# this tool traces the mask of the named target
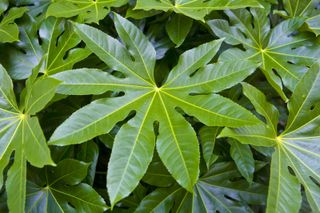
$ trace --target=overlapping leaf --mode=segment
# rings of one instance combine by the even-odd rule
[[[306,19],[305,22],[311,31],[315,33],[318,36],[320,33],[320,15],[319,0],[284,0],[284,9],[286,10],[288,18],[289,17],[302,17]]]
[[[222,39],[203,44],[182,54],[177,64],[171,71],[165,84],[159,87],[154,83],[154,68],[156,57],[155,50],[140,30],[124,18],[116,15],[115,24],[119,36],[129,49],[129,53],[119,41],[94,28],[84,25],[76,25],[76,32],[93,52],[112,69],[122,72],[126,77],[118,78],[108,73],[96,70],[83,69],[68,71],[56,74],[54,78],[64,81],[58,89],[58,93],[79,95],[92,94],[100,94],[110,90],[115,91],[123,91],[124,95],[119,97],[99,99],[77,111],[60,126],[56,130],[49,141],[51,145],[65,145],[81,143],[111,130],[116,123],[124,119],[131,111],[135,111],[135,116],[122,126],[115,139],[108,169],[107,185],[112,205],[130,193],[136,186],[145,173],[152,158],[156,140],[157,150],[162,161],[168,170],[181,186],[191,191],[198,178],[199,170],[199,147],[196,134],[192,127],[176,109],[178,107],[188,114],[196,117],[207,125],[237,127],[245,125],[255,124],[256,120],[252,114],[230,100],[217,94],[211,94],[233,86],[251,74],[258,67],[255,63],[247,61],[228,62],[215,64],[208,64],[219,49]],[[159,134],[156,139],[154,128],[155,121],[159,121]],[[135,59],[131,59],[130,54]]]
[[[283,85],[292,91],[307,69],[311,65],[318,59],[319,53],[319,45],[310,41],[310,36],[296,32],[304,22],[304,18],[297,18],[289,19],[280,23],[271,29],[268,16],[269,12],[267,9],[252,9],[249,11],[243,8],[242,10],[224,11],[229,18],[230,22],[221,19],[212,20],[208,22],[214,33],[220,37],[225,37],[228,44],[235,45],[242,44],[246,51],[242,51],[238,49],[233,48],[225,52],[221,57],[222,61],[234,60],[234,56],[240,59],[250,59],[255,60],[261,63],[260,68],[268,81],[284,100],[288,100],[283,91]]]
[[[80,182],[86,177],[89,164],[79,161],[71,159],[66,159],[59,162],[56,167],[47,167],[33,171],[32,173],[28,175],[30,180],[27,185],[27,189],[26,212],[38,212],[40,211],[45,212],[89,212],[104,212],[107,208],[103,199],[92,187],[87,184]]]
[[[19,31],[18,27],[14,21],[19,18],[23,16],[23,14],[28,10],[26,7],[23,7],[19,8],[11,8],[3,18],[0,23],[0,42],[11,42],[18,41],[19,39]],[[0,5],[1,7],[0,11],[0,15],[2,15],[2,13],[6,8],[7,7],[6,4],[2,3],[0,3],[4,5]]]
[[[47,78],[48,79],[39,80],[26,91],[26,95],[24,103],[19,109],[17,105],[13,89],[12,81],[3,67],[0,64],[0,163],[0,186],[3,186],[3,171],[9,163],[11,155],[14,153],[14,161],[8,172],[8,175],[6,183],[6,189],[8,197],[8,205],[11,212],[23,212],[25,204],[26,176],[26,165],[28,160],[33,166],[42,167],[45,165],[54,165],[54,164],[50,156],[50,151],[48,147],[37,117],[31,116],[43,108],[50,100],[54,94],[59,81]],[[43,85],[45,85],[45,90],[43,90]]]
[[[68,70],[72,68],[74,64],[84,59],[90,55],[90,51],[84,48],[77,48],[77,46],[81,40],[75,33],[70,23],[60,20],[51,17],[45,20],[34,20],[34,17],[28,16],[27,18],[20,28],[21,32],[20,41],[16,43],[14,47],[8,46],[3,47],[4,51],[0,53],[1,57],[0,60],[7,69],[10,75],[14,79],[26,79],[31,75],[32,69],[41,63],[43,63],[41,72],[45,73],[48,75],[56,73],[64,70]]]
[[[96,22],[97,23],[107,15],[110,11],[110,7],[119,7],[126,4],[129,0],[80,0],[76,1],[72,0],[57,0],[52,2],[47,11],[47,16],[61,17],[68,18],[76,16],[78,21],[88,23]]]
[[[263,101],[265,104],[265,98],[263,94],[252,86],[244,85],[245,93],[255,107],[258,112],[266,118],[267,124],[262,123],[251,129],[247,128],[231,129],[227,128],[222,131],[221,136],[231,137],[236,139],[242,143],[263,146],[268,146],[273,145],[276,149],[272,157],[271,168],[271,180],[270,178],[267,212],[280,212],[285,211],[298,212],[301,204],[301,199],[300,184],[302,184],[311,207],[315,212],[319,210],[320,196],[320,188],[318,184],[320,181],[320,168],[318,163],[320,159],[320,145],[319,140],[320,97],[318,92],[320,85],[320,69],[318,64],[314,64],[308,71],[301,80],[294,91],[288,105],[289,113],[288,123],[284,132],[277,136],[276,127],[276,122],[278,114],[274,106],[267,103],[263,108],[261,108]],[[293,200],[296,202],[288,202],[288,200]]]
[[[245,180],[230,181],[230,177],[241,177],[233,163],[222,162],[213,165],[209,171],[205,175],[200,178],[194,188],[194,194],[188,192],[181,188],[175,186],[170,188],[161,188],[157,189],[145,197],[138,207],[135,212],[143,213],[144,212],[170,212],[170,209],[173,209],[173,212],[190,212],[194,213],[203,212],[209,213],[218,211],[221,212],[250,212],[251,210],[249,206],[244,205],[244,200],[247,204],[262,205],[265,203],[266,195],[266,187],[257,183],[250,185]]]
[[[204,17],[212,11],[214,10],[218,10],[233,9],[249,7],[261,7],[258,1],[254,0],[240,0],[236,1],[230,0],[175,0],[173,4],[171,0],[137,0],[137,3],[135,9],[150,10],[159,10],[166,11],[171,10],[177,13],[182,14],[191,18],[198,20],[204,21]]]

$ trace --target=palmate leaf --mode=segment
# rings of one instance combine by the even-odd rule
[[[261,184],[253,183],[250,186],[245,180],[230,181],[230,178],[241,177],[234,164],[230,162],[221,162],[213,165],[207,173],[199,179],[194,188],[194,192],[193,194],[180,187],[175,186],[168,188],[158,188],[144,198],[138,207],[135,212],[143,213],[146,212],[170,212],[170,209],[173,209],[173,212],[185,212],[196,213],[200,212],[209,213],[218,211],[221,212],[252,212],[248,205],[243,205],[244,201],[248,204],[259,205],[263,205],[265,202],[267,188]]]
[[[318,36],[320,33],[320,10],[318,4],[319,6],[320,1],[318,0],[285,0],[283,1],[284,5],[284,9],[286,10],[288,17],[302,17],[306,18],[305,22],[310,30],[316,34]]]
[[[62,212],[104,212],[107,208],[103,199],[92,187],[87,184],[81,182],[87,175],[89,164],[79,161],[71,159],[64,159],[57,164],[57,167],[46,167],[43,169],[37,169],[28,174],[29,178],[27,189],[26,212]]]
[[[316,212],[320,209],[320,188],[318,184],[320,181],[320,167],[318,163],[320,159],[319,127],[320,115],[320,98],[318,93],[320,85],[320,69],[318,64],[314,64],[308,71],[301,80],[294,91],[288,105],[289,113],[288,123],[284,132],[277,136],[275,131],[270,131],[270,128],[276,130],[276,124],[268,122],[265,125],[263,122],[255,128],[243,128],[233,129],[227,128],[222,131],[220,137],[231,137],[245,144],[249,144],[261,146],[268,146],[273,145],[276,149],[272,157],[271,168],[271,180],[270,178],[267,212],[281,212],[285,211],[298,212],[301,204],[301,199],[300,184],[303,185],[307,198],[312,209]],[[278,112],[274,110],[274,107],[269,104],[265,107],[267,110],[263,112],[258,110],[259,106],[255,103],[261,103],[261,100],[265,98],[263,94],[252,86],[244,85],[244,90],[255,94],[248,98],[252,101],[258,112],[268,120],[273,120],[278,117]],[[293,200],[296,202],[288,202],[288,200]]]
[[[68,18],[72,17],[77,16],[77,20],[83,23],[91,23],[93,22],[97,23],[107,15],[110,11],[110,7],[119,7],[128,3],[128,0],[76,0],[78,1],[70,0],[55,0],[50,5],[47,12],[47,16],[61,17]]]
[[[32,71],[39,63],[43,63],[42,70],[39,71],[49,75],[62,71],[71,69],[73,65],[89,56],[91,52],[85,48],[78,48],[77,46],[81,41],[74,31],[71,24],[65,21],[56,19],[52,17],[45,20],[34,20],[32,16],[28,16],[20,28],[21,34],[20,41],[16,43],[14,47],[5,47],[4,51],[0,53],[1,57],[0,60],[7,69],[11,77],[18,80],[25,79],[31,75]]]
[[[209,1],[203,0],[175,0],[173,4],[170,0],[137,0],[137,3],[135,9],[150,10],[159,10],[166,11],[171,10],[177,13],[182,14],[189,17],[193,19],[204,21],[204,17],[212,11],[216,10],[235,9],[249,7],[261,7],[258,1],[254,0],[240,0],[236,1],[230,0],[207,0]]]
[[[242,51],[238,49],[234,48],[227,51],[221,56],[220,60],[224,61],[231,60],[235,57],[241,60],[246,59],[256,60],[261,63],[260,68],[268,81],[272,86],[281,96],[285,101],[287,99],[283,91],[283,85],[293,92],[296,85],[306,71],[308,66],[312,65],[318,58],[319,54],[318,44],[313,43],[308,35],[301,33],[296,33],[297,29],[304,23],[304,18],[297,18],[289,19],[280,23],[271,29],[268,17],[269,9],[250,9],[250,13],[246,8],[241,10],[225,11],[230,20],[230,25],[226,20],[218,19],[209,21],[208,23],[213,31],[217,36],[226,38],[226,42],[232,45],[242,44],[246,51]]]
[[[99,135],[109,132],[117,122],[126,118],[131,111],[135,111],[135,116],[122,126],[115,139],[108,169],[107,185],[112,207],[118,201],[127,196],[136,186],[145,173],[152,158],[155,144],[160,157],[165,166],[181,186],[191,191],[198,178],[199,170],[199,147],[196,134],[192,127],[176,109],[178,107],[188,114],[196,117],[206,125],[236,127],[255,124],[257,120],[251,113],[230,100],[212,92],[218,92],[239,83],[256,69],[257,64],[247,61],[233,63],[229,62],[207,65],[218,51],[222,40],[218,40],[203,44],[182,54],[177,64],[171,71],[165,84],[159,87],[155,84],[154,69],[156,54],[151,44],[139,29],[121,16],[115,14],[115,26],[120,37],[129,49],[130,54],[120,42],[95,28],[80,24],[76,24],[76,32],[93,52],[112,69],[122,72],[126,77],[118,78],[106,72],[92,69],[84,69],[74,70],[58,73],[52,77],[64,81],[58,89],[59,93],[72,95],[101,94],[107,91],[123,91],[124,95],[119,97],[99,99],[84,107],[73,114],[55,130],[50,140],[50,145],[67,145],[81,143]],[[159,134],[156,139],[154,131],[155,120],[159,122]]]
[[[60,82],[54,79],[40,79],[26,91],[26,96],[24,100],[24,104],[19,109],[15,99],[12,82],[9,76],[1,64],[0,67],[0,163],[0,185],[2,188],[3,182],[3,171],[9,163],[11,155],[14,151],[14,161],[8,172],[8,175],[6,183],[6,189],[8,197],[8,206],[11,212],[23,212],[25,204],[26,176],[26,167],[27,161],[34,166],[38,167],[42,167],[45,165],[55,165],[50,156],[50,151],[48,147],[37,117],[31,116],[33,115],[44,107],[48,103],[55,93],[56,88]],[[44,83],[45,84],[46,90],[41,89]]]

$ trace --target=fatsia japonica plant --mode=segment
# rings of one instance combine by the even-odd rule
[[[320,15],[320,1],[315,0],[71,0],[0,0],[0,212],[166,212],[212,213],[217,212],[264,212],[271,213],[320,212],[320,42],[319,37]]]

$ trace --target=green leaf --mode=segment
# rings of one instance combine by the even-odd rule
[[[88,170],[88,174],[85,180],[88,184],[92,186],[94,182],[97,164],[98,163],[99,151],[99,147],[96,145],[98,144],[92,143],[91,141],[80,145],[78,149],[77,148],[78,151],[76,155],[77,159],[85,162],[90,163],[89,169]]]
[[[31,74],[33,69],[38,66],[42,66],[40,72],[50,75],[62,71],[71,69],[76,63],[88,57],[91,53],[88,49],[77,47],[81,40],[75,33],[71,24],[63,20],[59,20],[52,17],[44,20],[34,20],[34,17],[28,16],[20,28],[21,33],[19,41],[9,48],[5,47],[3,53],[1,52],[0,60],[7,69],[11,77],[16,80],[27,79]]]
[[[280,211],[285,208],[290,208],[292,212],[299,212],[300,205],[294,203],[288,206],[288,200],[301,200],[301,196],[294,187],[299,188],[296,183],[296,178],[302,184],[305,190],[308,201],[312,209],[316,212],[319,208],[319,204],[320,190],[317,184],[320,180],[319,172],[320,167],[317,163],[320,159],[319,153],[320,147],[317,140],[319,137],[320,99],[318,95],[320,84],[320,71],[319,64],[314,64],[307,72],[299,82],[294,91],[288,105],[289,113],[288,123],[284,131],[278,136],[274,136],[266,133],[270,126],[265,124],[259,126],[259,132],[255,131],[256,135],[253,136],[246,133],[253,131],[248,129],[226,129],[222,131],[221,136],[226,136],[234,138],[241,142],[255,145],[259,144],[264,145],[269,145],[264,143],[265,140],[273,141],[276,150],[272,157],[271,178],[269,186],[269,200],[267,208],[269,212]],[[285,181],[279,180],[279,176],[287,177]],[[292,172],[287,171],[289,166],[292,170]],[[289,189],[283,189],[290,185]],[[275,205],[275,198],[277,201]]]
[[[154,186],[163,187],[168,187],[174,184],[175,182],[174,180],[166,168],[161,161],[158,155],[156,154],[155,154],[152,161],[149,166],[142,180],[144,182]]]
[[[60,83],[61,82],[57,80],[52,78],[45,78],[35,82],[27,92],[25,100],[25,112],[31,115],[34,115],[45,107],[53,97],[55,95],[56,89]]]
[[[85,48],[78,48],[77,46],[81,41],[75,32],[71,24],[70,23],[53,18],[49,18],[44,21],[39,31],[40,36],[43,38],[43,47],[47,53],[45,66],[42,72],[47,75],[48,75],[71,69],[74,64],[86,58],[91,54],[89,50]]]
[[[18,41],[19,39],[19,31],[18,27],[14,21],[19,18],[23,16],[23,14],[28,10],[26,7],[22,7],[20,8],[11,8],[1,21],[0,24],[0,42],[4,42],[3,43],[7,42],[11,42]],[[0,14],[1,16],[1,14],[3,11]]]
[[[225,71],[220,64],[217,69],[208,65],[220,47],[222,40],[213,41],[199,46],[182,54],[176,67],[172,69],[168,77],[167,83],[160,87],[154,83],[154,65],[156,58],[153,47],[137,28],[127,20],[116,15],[115,21],[116,29],[123,43],[129,47],[130,52],[117,40],[94,28],[86,25],[76,24],[76,31],[86,44],[88,48],[112,69],[121,72],[125,77],[120,77],[101,71],[84,69],[62,72],[53,76],[63,82],[58,89],[59,93],[72,95],[101,94],[108,91],[125,92],[122,96],[96,100],[72,114],[68,119],[57,128],[51,137],[50,144],[62,146],[81,143],[108,132],[120,121],[125,119],[134,110],[134,116],[120,130],[116,137],[108,168],[107,184],[112,207],[118,201],[130,194],[144,175],[152,158],[153,149],[155,141],[154,124],[158,122],[159,126],[156,144],[157,150],[163,163],[179,184],[191,191],[198,178],[200,152],[195,130],[176,109],[178,107],[188,114],[194,116],[207,125],[228,126],[236,127],[255,124],[259,121],[248,111],[226,98],[212,93],[232,86],[240,82],[254,71],[257,65],[251,62],[240,63],[232,66],[231,73],[242,73],[241,76],[228,73],[229,67],[225,65]],[[193,76],[197,79],[194,86],[187,89],[181,90],[176,86],[181,79],[199,69],[203,70]],[[228,78],[231,81],[225,88],[214,80],[222,81]],[[203,90],[206,94],[197,94]],[[203,68],[209,66],[214,69]],[[216,84],[218,89],[213,89]]]
[[[138,207],[135,211],[135,213],[139,213],[160,212],[169,212],[172,207],[173,202],[176,195],[183,190],[181,187],[178,187],[174,186],[176,187],[164,188],[159,188],[155,190],[146,196],[139,205]]]
[[[214,10],[218,10],[233,9],[249,7],[261,7],[258,1],[254,0],[240,0],[236,1],[228,0],[210,0],[206,1],[202,0],[175,0],[173,4],[170,0],[137,0],[137,3],[135,9],[150,10],[161,10],[165,11],[172,10],[177,13],[179,13],[189,17],[193,19],[204,21],[204,17],[212,11]]]
[[[302,200],[301,195],[301,188],[297,178],[291,175],[288,169],[288,165],[289,163],[287,158],[283,154],[280,147],[272,154],[271,169],[268,197],[267,206],[266,212],[287,212],[285,211],[294,212],[299,212],[300,205]],[[295,202],[290,202],[293,199]]]
[[[139,114],[137,115],[121,128],[117,135],[116,135],[108,168],[107,181],[107,186],[111,203],[113,204],[126,197],[133,191],[146,172],[148,166],[152,159],[155,142],[155,137],[152,126],[153,122],[150,115],[156,113],[152,104],[155,97],[155,94],[152,99],[147,102],[144,108],[139,109]],[[129,137],[132,140],[128,140]]]
[[[284,86],[293,91],[298,82],[306,71],[308,67],[316,61],[319,54],[319,48],[313,43],[311,38],[307,34],[301,33],[293,33],[303,24],[304,18],[297,18],[289,19],[280,23],[271,29],[269,21],[267,17],[269,10],[257,9],[252,9],[249,11],[244,9],[242,10],[226,11],[225,13],[229,18],[230,24],[225,20],[218,19],[209,21],[208,24],[217,36],[225,38],[226,42],[232,45],[242,44],[246,51],[242,51],[232,48],[224,53],[221,57],[222,61],[234,60],[232,56],[236,55],[239,60],[251,59],[261,63],[260,68],[268,81],[284,100],[288,100],[282,90]]]
[[[93,22],[98,23],[101,19],[105,18],[110,11],[110,7],[119,7],[126,4],[128,0],[85,0],[81,1],[63,0],[57,0],[52,2],[47,11],[47,16],[61,17],[68,18],[76,16],[78,21],[84,23],[91,23]]]
[[[204,212],[208,213],[217,211],[222,212],[250,212],[251,210],[249,206],[245,205],[242,201],[244,201],[248,204],[264,204],[266,196],[266,187],[257,183],[253,183],[250,185],[245,180],[231,181],[230,177],[238,177],[242,176],[238,172],[235,165],[229,162],[221,162],[214,165],[204,176],[200,178],[198,182],[195,186],[194,194],[183,191],[180,195],[176,197],[175,201],[174,212],[190,212],[194,213],[199,212]]]
[[[200,143],[201,141],[202,154],[206,164],[208,170],[210,168],[213,162],[216,158],[213,152],[216,140],[217,137],[221,129],[222,128],[215,127],[211,127],[203,126],[199,131]]]
[[[278,110],[271,104],[267,102],[265,95],[260,91],[254,87],[246,83],[242,83],[244,95],[249,99],[254,106],[257,112],[261,115],[266,119],[266,123],[261,121],[258,125],[254,126],[254,128],[248,127],[237,128],[237,129],[224,128],[218,137],[230,137],[235,139],[244,144],[249,144],[257,146],[274,146],[276,142],[277,132],[277,126],[279,114]]]
[[[253,175],[255,167],[255,162],[249,145],[239,143],[239,142],[232,139],[228,141],[231,146],[230,147],[230,154],[235,163],[236,164],[239,171],[246,180],[250,183],[252,183],[253,179]]]
[[[136,26],[119,15],[115,14],[115,26],[118,33],[123,42],[127,44],[130,52],[135,59],[136,64],[135,69],[139,70],[143,70],[143,74],[142,72],[141,75],[144,79],[147,79],[153,83],[154,75],[153,71],[155,66],[156,56],[156,52],[152,45],[147,38]]]
[[[86,176],[89,165],[83,162],[71,159],[65,159],[58,163],[57,167],[46,167],[41,170],[36,170],[30,175],[30,179],[27,186],[26,212],[37,212],[39,208],[45,211],[66,212],[104,212],[107,208],[103,199],[91,186],[81,182]]]
[[[188,17],[182,15],[176,14],[174,14],[171,18],[166,24],[166,30],[172,42],[173,41],[176,45],[176,47],[178,47],[183,43],[187,36],[192,26],[193,20]]]
[[[5,69],[0,64],[0,128],[0,156],[1,162],[0,166],[1,176],[0,186],[4,185],[2,176],[4,170],[9,163],[11,154],[14,152],[14,164],[9,168],[8,177],[6,185],[6,189],[8,194],[8,204],[10,211],[18,212],[22,212],[25,204],[26,168],[26,161],[30,162],[33,166],[42,167],[45,165],[55,165],[50,156],[50,151],[47,146],[45,138],[39,123],[37,117],[32,117],[20,111],[17,106],[13,90],[13,85],[11,80]]]
[[[284,8],[286,11],[288,15],[288,17],[303,17],[307,19],[305,21],[311,31],[315,33],[318,36],[320,33],[320,19],[319,8],[317,7],[318,1],[316,0],[284,0]]]

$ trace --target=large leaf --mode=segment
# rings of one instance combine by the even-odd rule
[[[52,2],[47,11],[47,16],[51,16],[68,18],[76,16],[78,21],[83,22],[89,23],[94,22],[98,23],[102,19],[110,12],[110,7],[120,7],[128,2],[128,0],[84,0],[80,1],[66,0],[57,0]]]
[[[0,24],[0,42],[11,42],[18,41],[19,39],[19,31],[18,27],[14,21],[19,18],[23,16],[23,15],[28,9],[24,7],[20,7],[22,8],[11,8],[1,21]],[[1,15],[3,11],[0,11],[0,15]]]
[[[230,62],[207,65],[218,51],[222,40],[218,40],[203,44],[182,54],[177,64],[171,71],[165,84],[158,88],[153,77],[155,58],[154,49],[142,33],[131,23],[116,14],[115,23],[116,29],[121,39],[130,48],[130,52],[117,40],[94,28],[84,25],[76,24],[76,31],[90,49],[111,68],[122,73],[126,77],[120,78],[108,73],[90,69],[84,69],[62,72],[57,74],[53,77],[64,82],[58,89],[58,93],[79,95],[92,94],[99,94],[109,91],[123,91],[124,95],[119,97],[99,99],[77,111],[60,126],[56,130],[51,137],[50,145],[67,145],[81,143],[102,134],[109,132],[116,123],[126,118],[131,111],[135,111],[135,116],[121,128],[115,139],[108,172],[107,185],[112,206],[121,199],[127,196],[136,186],[145,173],[151,160],[155,141],[154,125],[157,120],[159,124],[159,132],[156,145],[160,157],[166,167],[180,185],[191,191],[198,178],[199,170],[199,149],[196,134],[192,127],[176,109],[178,107],[188,114],[196,117],[207,125],[236,127],[255,124],[257,120],[251,113],[230,100],[212,92],[219,92],[240,82],[254,71],[258,65],[248,61],[232,63]],[[221,82],[229,82],[223,86]],[[199,68],[198,72],[191,76]]]
[[[253,183],[250,185],[244,180],[231,181],[230,177],[240,177],[240,175],[237,171],[236,167],[233,163],[225,162],[219,162],[221,163],[214,164],[209,171],[200,178],[194,187],[194,192],[193,194],[175,186],[168,188],[157,189],[144,198],[136,210],[136,212],[169,212],[173,205],[173,212],[190,212],[194,213],[203,212],[209,213],[218,211],[221,212],[250,212],[250,207],[242,204],[245,200],[247,204],[262,205],[265,203],[266,193],[266,187],[257,183]]]
[[[79,161],[71,159],[66,159],[59,162],[56,167],[46,167],[41,170],[36,170],[29,174],[29,179],[27,189],[26,212],[37,212],[42,211],[49,212],[53,211],[58,212],[104,212],[107,208],[103,199],[92,187],[87,184],[80,182],[86,177],[89,164]]]
[[[268,81],[277,92],[281,95],[284,100],[287,100],[286,96],[283,91],[283,86],[287,87],[289,90],[293,91],[296,85],[306,71],[308,67],[314,63],[317,59],[319,54],[319,48],[311,40],[310,36],[302,33],[297,33],[298,28],[303,24],[304,18],[297,18],[289,19],[280,23],[271,29],[268,17],[269,12],[268,9],[251,9],[250,12],[245,9],[224,12],[229,17],[230,23],[225,20],[219,19],[212,20],[208,22],[211,28],[216,35],[220,37],[224,37],[226,42],[232,45],[242,44],[246,51],[242,51],[236,48],[232,48],[224,53],[221,57],[221,61],[233,60],[235,56],[240,60],[249,59],[258,61],[261,65],[260,68]]]
[[[6,184],[6,189],[8,196],[8,204],[10,211],[17,212],[23,212],[25,203],[26,177],[26,161],[30,162],[33,166],[42,167],[45,165],[55,165],[50,156],[50,151],[48,147],[37,117],[32,117],[25,112],[19,110],[14,95],[12,82],[4,68],[0,64],[0,149],[0,157],[1,161],[0,168],[0,186],[3,186],[3,171],[9,163],[10,157],[14,151],[15,158],[13,165],[10,167]],[[30,103],[30,100],[35,102],[34,108],[31,104],[26,104],[28,111],[34,113],[41,109],[45,106],[45,102],[42,96],[48,101],[48,99],[53,97],[49,94],[46,95],[46,91],[37,91],[36,96],[28,96],[25,100],[26,103]],[[48,83],[47,88],[52,92],[58,86],[55,84],[49,85]],[[50,80],[56,82],[55,78]]]
[[[231,129],[227,128],[222,131],[221,136],[226,136],[234,138],[243,143],[264,146],[269,146],[272,140],[276,150],[272,157],[271,174],[267,211],[270,212],[280,212],[290,208],[290,212],[299,212],[301,197],[299,187],[297,180],[302,184],[305,190],[307,198],[311,207],[315,212],[319,210],[320,189],[318,185],[320,181],[320,167],[318,163],[320,159],[320,146],[319,139],[320,98],[318,94],[320,83],[320,69],[318,64],[314,64],[308,71],[301,80],[294,91],[288,105],[289,113],[288,123],[285,130],[278,136],[272,134],[268,134],[270,125],[262,124],[258,126],[259,131],[251,131],[247,128]],[[263,114],[265,118],[270,117],[275,118],[275,111],[270,109],[270,103],[267,111]],[[288,206],[288,200],[295,200],[296,202],[292,203]],[[250,91],[256,90],[252,86]]]
[[[228,0],[207,0],[209,1],[201,0],[175,0],[173,4],[171,0],[137,0],[137,3],[135,9],[150,10],[161,10],[165,11],[172,10],[177,13],[179,13],[194,19],[204,21],[204,17],[212,11],[214,10],[218,10],[233,9],[249,7],[261,7],[258,1],[254,0],[240,0],[236,1]]]

